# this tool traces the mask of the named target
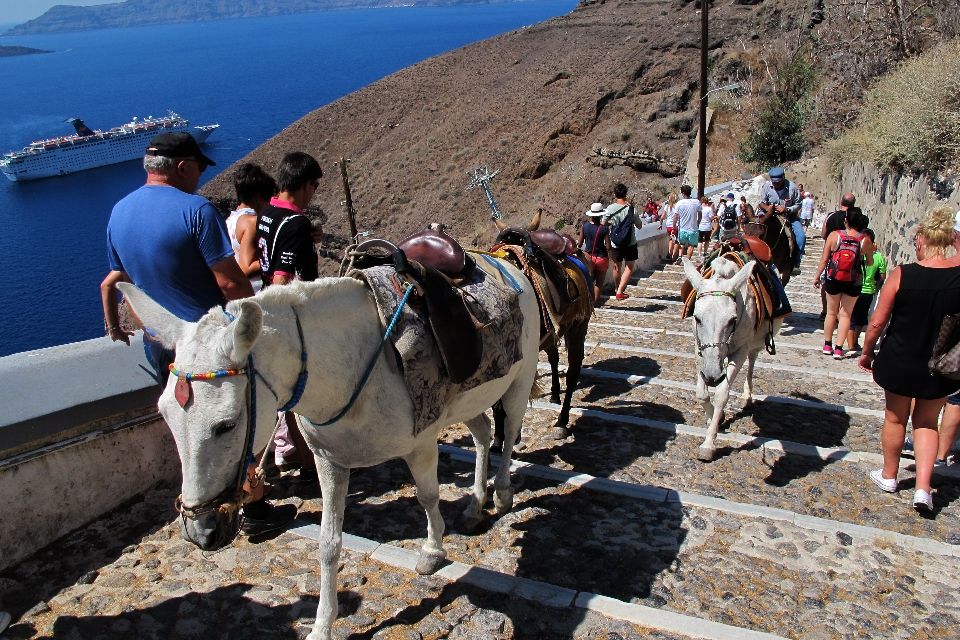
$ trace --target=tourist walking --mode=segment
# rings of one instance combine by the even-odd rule
[[[676,205],[677,199],[675,194],[671,193],[666,201],[661,205],[659,213],[660,223],[661,230],[665,225],[668,238],[668,251],[667,262],[673,262],[679,258],[679,246],[676,235]]]
[[[250,278],[254,291],[259,291],[262,285],[260,264],[256,244],[256,226],[258,214],[268,206],[271,198],[277,194],[277,185],[273,178],[258,165],[253,163],[244,163],[235,171],[233,179],[234,187],[238,202],[237,207],[231,211],[226,220],[227,229],[237,261],[245,275]]]
[[[705,257],[707,252],[714,229],[714,222],[716,215],[714,206],[708,197],[704,196],[701,201],[701,216],[698,225],[698,248],[700,257]]]
[[[946,208],[932,210],[921,224],[914,240],[917,262],[899,266],[891,271],[881,291],[878,303],[867,330],[859,365],[866,370],[872,370],[874,381],[885,390],[886,409],[881,438],[884,468],[870,472],[870,478],[881,490],[892,493],[897,490],[897,478],[908,418],[912,424],[916,472],[914,506],[920,512],[932,512],[931,479],[939,444],[938,431],[939,415],[946,402],[946,397],[958,391],[960,383],[931,373],[928,366],[942,321],[946,315],[960,312],[960,255],[946,256],[947,249],[955,244],[954,213]],[[874,349],[886,325],[886,330],[880,350],[874,358]]]
[[[821,226],[821,236],[824,242],[831,233],[844,229],[844,222],[847,210],[855,205],[856,201],[856,197],[853,193],[849,193],[842,194],[837,210],[827,214]],[[826,300],[826,291],[821,286],[821,307],[820,320],[825,320],[827,307]],[[864,220],[865,226],[869,226],[869,220],[865,215]]]
[[[869,313],[876,293],[882,285],[886,276],[887,260],[876,248],[874,231],[868,228],[863,230],[861,245],[863,264],[863,279],[861,291],[854,306],[851,318],[851,325],[846,344],[849,350],[849,355],[858,355],[861,350],[859,342],[860,335],[867,325]]]
[[[786,179],[784,170],[780,167],[772,167],[768,173],[770,180],[764,184],[760,197],[760,202],[764,211],[764,218],[768,215],[776,213],[783,216],[792,229],[796,245],[793,268],[793,275],[798,275],[800,271],[800,266],[805,250],[806,233],[799,220],[800,202],[800,192],[795,184]]]
[[[735,199],[735,195],[732,192],[727,194],[725,200],[721,200],[717,215],[717,224],[719,231],[719,238],[720,242],[724,242],[737,236],[740,232],[739,209]]]
[[[253,295],[251,284],[236,261],[223,217],[206,198],[194,194],[204,170],[215,163],[203,154],[194,138],[187,132],[159,134],[149,144],[142,164],[147,174],[146,184],[122,199],[113,208],[107,227],[108,261],[111,269],[101,285],[101,300],[108,334],[112,340],[129,344],[130,333],[120,327],[117,283],[132,282],[170,312],[187,322],[196,322],[214,307],[221,307],[228,301]],[[271,506],[248,480],[243,487],[256,497],[242,508],[244,534],[258,535],[282,528],[295,517],[297,509],[294,505]],[[144,351],[162,386],[166,386],[171,364],[176,360],[171,345],[164,345],[151,338],[144,329]]]
[[[741,194],[738,206],[738,212],[740,223],[755,222],[755,212],[754,207],[747,202],[746,196],[742,195]]]
[[[697,199],[691,197],[692,189],[690,185],[682,185],[681,190],[682,199],[676,203],[675,211],[678,240],[680,247],[680,255],[686,255],[687,258],[692,260],[695,249],[699,242],[699,233],[698,229],[702,213],[702,203]]]
[[[827,306],[823,329],[824,335],[823,353],[839,360],[844,358],[843,345],[850,329],[852,313],[863,287],[863,265],[861,241],[863,240],[863,217],[857,207],[847,211],[844,230],[831,233],[825,242],[818,270],[813,279],[814,286],[823,288],[826,292]],[[837,332],[837,340],[834,346],[833,339],[835,328]],[[825,276],[821,283],[821,273]]]
[[[638,219],[634,217],[635,223],[631,229],[627,240],[622,245],[618,245],[611,240],[610,247],[610,256],[614,269],[615,297],[618,301],[630,297],[625,291],[631,278],[638,255],[636,231]],[[624,220],[632,211],[633,205],[625,200],[629,189],[623,184],[619,183],[614,186],[614,202],[607,206],[605,213],[604,223],[612,228]]]
[[[583,249],[588,259],[590,272],[594,283],[594,294],[595,306],[600,306],[600,297],[609,267],[609,254],[610,250],[609,227],[601,223],[604,210],[603,205],[599,202],[595,202],[585,214],[588,219],[580,228],[577,245]]]
[[[813,217],[815,206],[815,200],[812,193],[808,191],[809,192],[803,192],[803,197],[801,201],[800,217],[801,223],[805,228],[809,227]]]

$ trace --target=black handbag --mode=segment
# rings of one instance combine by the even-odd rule
[[[938,375],[953,380],[960,381],[960,314],[945,315],[942,321],[928,366],[931,374]]]

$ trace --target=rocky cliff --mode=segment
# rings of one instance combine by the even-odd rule
[[[485,4],[508,0],[193,0],[186,2],[179,0],[126,0],[118,3],[90,6],[56,5],[39,17],[10,29],[5,35],[22,35],[136,26],[167,23],[201,22],[224,19],[296,14],[315,11],[348,8],[373,8],[395,6],[435,6],[469,4]]]
[[[336,160],[347,157],[360,230],[372,230],[382,237],[397,239],[431,221],[444,221],[465,244],[486,245],[494,238],[486,204],[479,190],[466,191],[468,172],[482,164],[499,171],[492,188],[510,221],[527,220],[538,207],[546,209],[545,224],[565,225],[570,231],[593,200],[609,200],[613,184],[623,181],[638,198],[649,192],[657,196],[678,189],[696,125],[699,54],[699,14],[694,4],[675,0],[615,0],[582,4],[570,14],[441,55],[401,71],[305,116],[246,157],[272,171],[283,154],[296,149],[318,157],[326,173],[314,202],[330,235],[330,257],[338,255],[348,233]],[[785,32],[799,21],[805,5],[795,0],[752,6],[729,0],[713,4],[711,53],[716,67],[765,29]],[[229,167],[205,188],[205,194],[226,204],[233,198]]]

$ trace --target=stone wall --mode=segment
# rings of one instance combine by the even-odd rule
[[[875,231],[881,252],[890,259],[892,264],[901,264],[915,260],[912,244],[912,239],[919,221],[933,208],[944,206],[960,211],[960,188],[954,188],[945,199],[930,188],[931,178],[925,175],[918,177],[895,174],[882,175],[876,167],[861,162],[846,167],[839,183],[831,178],[826,168],[826,158],[817,158],[796,164],[791,168],[790,179],[803,184],[805,189],[812,190],[825,211],[834,211],[843,192],[853,192],[857,197],[857,204],[870,219],[870,227]]]

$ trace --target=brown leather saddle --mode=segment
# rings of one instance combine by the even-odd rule
[[[541,274],[546,284],[545,291],[541,291],[535,286],[541,308],[541,337],[551,332],[552,324],[550,320],[551,310],[558,316],[563,316],[578,299],[579,293],[575,283],[572,283],[564,265],[563,256],[577,252],[575,242],[568,236],[562,235],[551,229],[539,229],[531,231],[521,228],[510,227],[499,232],[491,251],[495,251],[506,244],[521,248],[523,264],[518,265],[522,270],[528,266]]]
[[[474,316],[466,302],[458,285],[473,275],[476,264],[456,240],[441,230],[428,228],[406,237],[395,245],[386,240],[376,239],[366,241],[357,246],[354,252],[353,267],[359,269],[387,264],[393,265],[397,272],[396,281],[398,296],[404,282],[414,284],[417,294],[409,299],[409,304],[424,316],[436,341],[445,368],[452,382],[459,383],[468,379],[476,372],[482,357],[482,343],[479,331],[481,324]]]

